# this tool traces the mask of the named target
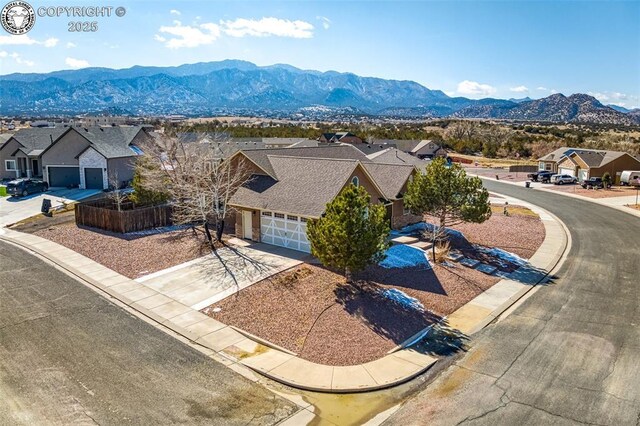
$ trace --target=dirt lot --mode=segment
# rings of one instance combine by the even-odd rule
[[[144,236],[136,236],[117,234],[90,228],[80,228],[75,225],[73,211],[62,214],[58,214],[50,218],[43,217],[26,221],[13,229],[23,232],[28,232],[50,240],[67,247],[121,274],[133,279],[203,256],[209,252],[202,234],[194,235],[191,230],[183,230]]]
[[[514,182],[524,182],[528,180],[527,176],[528,172],[509,172],[505,169],[489,169],[491,168],[484,169],[468,167],[465,168],[472,168],[468,172],[477,175],[494,179],[498,176],[499,180],[502,180]]]
[[[615,186],[609,189],[585,189],[575,183],[574,185],[545,185],[545,187],[559,192],[566,192],[593,198],[605,198],[627,196],[635,195],[636,190],[632,187],[624,186]]]
[[[357,275],[355,285],[347,285],[342,276],[319,266],[306,264],[258,283],[204,310],[215,319],[238,327],[297,353],[303,358],[320,363],[334,365],[347,365],[363,363],[382,357],[388,351],[427,326],[449,314],[497,282],[500,278],[455,264],[448,266],[434,265],[432,269],[421,266],[387,269],[375,265]],[[468,255],[478,254],[470,243],[502,248],[526,259],[532,255],[544,239],[544,227],[538,217],[527,209],[513,206],[512,215],[507,217],[497,213],[483,225],[468,224],[455,228],[465,234],[467,240],[456,241],[456,247]],[[503,269],[507,271],[515,269],[511,264]],[[221,308],[220,312],[213,313],[213,307]],[[393,297],[400,295],[403,301]]]

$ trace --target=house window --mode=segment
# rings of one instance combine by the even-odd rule
[[[538,170],[545,170],[545,168],[546,166],[544,162],[539,162],[539,165]]]
[[[304,217],[302,217],[300,218],[301,222],[306,223],[308,220],[308,218]]]
[[[266,216],[271,217],[272,215],[272,213],[267,211],[262,211],[261,214],[262,216]]]
[[[283,218],[285,217],[284,214],[278,213],[274,213],[275,218],[285,219]]]
[[[546,163],[545,166],[545,170],[550,171],[552,170],[552,164],[550,163]]]
[[[14,160],[5,160],[5,167],[6,171],[15,171],[17,170],[16,161]]]
[[[296,216],[287,215],[287,219],[293,221],[298,221],[298,217]]]
[[[359,178],[356,176],[354,176],[351,181],[353,185],[357,187],[358,185],[359,187]]]

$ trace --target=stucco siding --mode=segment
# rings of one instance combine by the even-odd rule
[[[7,171],[5,160],[16,160],[16,168],[17,166],[17,162],[16,158],[10,155],[17,150],[21,146],[18,142],[13,139],[11,139],[5,143],[0,150],[0,179],[12,179],[16,177],[16,171]]]

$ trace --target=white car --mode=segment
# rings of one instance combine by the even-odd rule
[[[573,176],[565,174],[556,174],[551,177],[551,182],[557,185],[569,184],[573,184],[577,183],[577,178]]]

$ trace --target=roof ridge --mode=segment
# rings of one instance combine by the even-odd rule
[[[335,158],[315,157],[293,156],[273,154],[266,154],[267,157],[282,158],[292,158],[296,159],[315,160],[324,160],[335,161],[356,162],[360,162],[360,160],[356,159]]]

